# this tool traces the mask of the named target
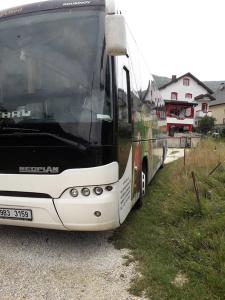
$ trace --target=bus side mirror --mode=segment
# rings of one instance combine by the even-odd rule
[[[126,30],[126,26],[125,19],[123,15],[107,15],[106,18],[106,28],[105,32],[106,38],[106,50],[108,55],[113,56],[120,56],[127,55],[127,47]]]

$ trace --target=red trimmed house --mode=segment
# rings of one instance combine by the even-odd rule
[[[180,77],[172,76],[172,79],[170,81],[159,88],[162,96],[166,103],[167,125],[168,132],[170,136],[174,136],[177,133],[191,133],[193,130],[193,126],[197,126],[199,119],[205,115],[210,115],[209,108],[209,101],[211,100],[213,91],[212,91],[202,82],[190,73],[187,73]]]
[[[175,133],[179,133],[192,132],[194,123],[194,117],[195,109],[194,109],[197,104],[196,102],[188,103],[186,101],[182,101],[166,100],[166,104],[167,126],[167,130],[170,136],[174,136]]]

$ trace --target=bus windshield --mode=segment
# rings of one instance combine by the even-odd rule
[[[66,128],[65,124],[85,123],[90,125],[91,122],[112,122],[112,115],[110,99],[105,95],[105,76],[102,76],[104,47],[104,14],[102,10],[97,8],[79,8],[24,15],[0,21],[0,128],[13,128],[33,127],[38,128],[37,124],[55,124],[62,129]],[[74,135],[84,137],[85,133],[77,131]],[[89,136],[90,126],[87,136]]]

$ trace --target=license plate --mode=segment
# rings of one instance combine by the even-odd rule
[[[0,218],[3,219],[10,219],[19,220],[28,221],[32,221],[32,210],[24,209],[20,209],[4,208],[0,208]]]

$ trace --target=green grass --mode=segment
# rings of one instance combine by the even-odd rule
[[[132,283],[130,290],[135,295],[142,295],[143,291],[151,299],[177,299],[181,300],[190,299],[194,300],[209,299],[225,299],[225,171],[224,166],[220,167],[212,176],[208,176],[209,172],[221,161],[225,161],[225,145],[221,143],[216,143],[216,151],[214,142],[206,141],[197,149],[191,151],[188,155],[185,169],[182,159],[167,166],[157,174],[150,186],[143,207],[140,211],[133,211],[123,226],[115,232],[113,240],[117,248],[131,248],[133,257],[138,263],[138,270],[142,275],[137,277]],[[195,172],[201,200],[201,212],[195,195],[191,175],[191,171]],[[174,281],[179,273],[187,280],[180,286],[175,286]]]

